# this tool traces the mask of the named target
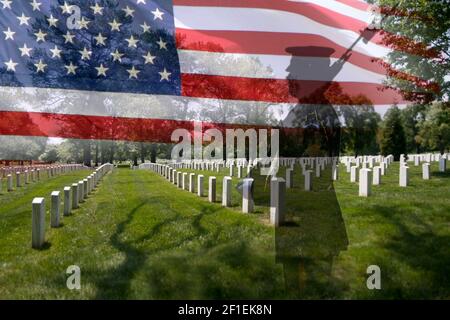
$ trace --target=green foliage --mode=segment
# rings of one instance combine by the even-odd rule
[[[389,62],[399,70],[416,76],[424,80],[437,83],[440,87],[440,92],[432,97],[439,100],[450,93],[450,82],[444,78],[450,75],[450,39],[449,35],[450,23],[450,6],[447,0],[426,1],[422,0],[410,0],[406,1],[390,0],[377,0],[372,2],[386,8],[397,6],[397,11],[387,15],[388,17],[382,27],[390,33],[384,33],[384,43],[395,49],[389,56]],[[404,90],[423,91],[421,87],[409,81],[404,81],[394,76],[390,78],[390,84]],[[411,39],[410,44],[399,40],[398,35]],[[439,53],[436,58],[432,58],[431,52]],[[422,45],[414,45],[412,42],[421,43]]]
[[[389,109],[385,116],[382,131],[382,137],[380,143],[381,153],[386,156],[387,155],[392,154],[397,161],[400,157],[400,155],[406,153],[406,144],[405,133],[399,108],[397,106],[393,106],[393,107]]]
[[[401,117],[405,133],[406,145],[406,151],[409,153],[420,153],[423,151],[428,149],[420,144],[420,127],[425,119],[429,106],[425,105],[416,104],[408,106],[404,109],[401,110]]]
[[[27,137],[5,136],[0,136],[0,159],[9,160],[37,160],[41,154],[45,151],[46,144],[48,139],[47,138],[33,137]]]
[[[377,141],[377,134],[381,120],[380,116],[371,105],[362,105],[358,106],[340,106],[337,113],[344,119],[344,125],[342,130],[341,149],[345,154],[359,155],[372,154],[377,154],[379,151],[379,147]]]
[[[58,154],[58,152],[55,146],[50,146],[43,155],[40,156],[40,160],[49,163],[54,163],[59,161],[60,160]]]
[[[426,115],[426,120],[421,124],[420,129],[420,135],[419,140],[422,145],[430,150],[436,150],[442,153],[449,150],[450,146],[450,103],[434,103],[431,107]]]

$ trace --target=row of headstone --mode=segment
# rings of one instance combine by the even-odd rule
[[[71,165],[61,165],[49,167],[43,167],[35,169],[27,170],[17,170],[14,174],[4,171],[8,173],[6,176],[6,190],[9,192],[13,192],[14,188],[20,188],[31,183],[38,182],[43,178],[43,175],[45,175],[49,178],[51,178],[61,174],[79,170],[87,168],[82,165],[74,164],[75,165],[69,164]],[[2,191],[3,179],[0,175],[0,192]]]
[[[372,169],[366,169],[364,168],[359,170],[359,196],[363,197],[367,197],[371,195],[371,185],[381,185],[382,167],[375,167]],[[399,187],[408,187],[410,179],[409,172],[409,166],[405,163],[400,165],[399,172]],[[430,163],[422,163],[422,180],[428,180],[431,178],[430,173]],[[356,182],[355,176],[358,175],[357,167],[352,167],[351,176],[352,182]]]
[[[0,167],[0,178],[5,178],[10,174],[12,175],[18,172],[22,173],[36,171],[47,173],[49,176],[53,176],[59,174],[68,172],[78,170],[85,168],[82,164],[59,164],[57,165],[44,165],[22,166],[18,166]]]
[[[149,163],[145,163],[138,168],[142,169],[151,170],[166,178],[171,183],[175,185],[179,188],[195,194],[195,173],[182,172],[183,168],[177,167],[174,168],[168,165]],[[254,179],[248,178],[243,180],[242,191],[242,213],[250,213],[254,211],[253,188]],[[224,176],[222,183],[222,205],[225,207],[232,207],[232,177],[228,176]],[[217,178],[214,176],[210,176],[208,180],[208,201],[214,204],[217,200]],[[197,175],[197,195],[200,197],[204,197],[204,175]]]
[[[79,208],[79,204],[85,201],[90,193],[91,194],[103,177],[115,167],[111,164],[105,164],[98,168],[90,175],[85,179],[64,188],[63,207],[63,216],[69,216],[73,210]],[[46,220],[46,211],[45,198],[33,198],[32,205],[32,248],[37,249],[41,249],[45,244]],[[61,215],[60,209],[61,203],[61,191],[53,191],[51,195],[50,224],[52,228],[56,228],[60,227]]]

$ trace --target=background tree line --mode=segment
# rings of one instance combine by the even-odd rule
[[[341,153],[351,155],[381,154],[385,155],[392,154],[397,158],[402,154],[428,152],[432,151],[444,153],[450,151],[450,111],[449,104],[445,102],[436,102],[428,105],[416,104],[401,108],[392,105],[382,119],[373,106],[346,106],[337,108],[338,115],[342,118],[343,127],[341,141]],[[10,157],[25,159],[37,159],[49,162],[71,162],[84,163],[88,165],[96,165],[108,162],[130,162],[136,164],[147,161],[154,161],[158,158],[169,159],[173,145],[136,142],[85,140],[65,140],[58,144],[49,143],[42,139],[21,138],[14,141],[14,146],[4,137],[0,137],[0,155],[8,151]]]

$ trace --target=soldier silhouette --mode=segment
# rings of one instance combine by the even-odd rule
[[[330,289],[332,265],[334,260],[342,250],[346,250],[348,242],[345,226],[333,185],[330,163],[322,173],[320,179],[314,178],[313,192],[305,192],[302,185],[289,190],[286,199],[286,223],[275,230],[277,262],[282,263],[286,289],[291,296],[296,298],[307,297],[326,297]],[[290,64],[287,68],[290,94],[298,99],[299,104],[293,108],[284,120],[282,126],[280,144],[280,157],[329,157],[333,159],[339,156],[341,126],[336,112],[327,96],[327,92],[331,86],[336,85],[333,81],[342,68],[349,56],[347,52],[340,60],[331,65],[331,56],[335,50],[325,47],[292,47],[285,50],[292,55]],[[296,165],[294,175],[302,175],[302,168]],[[317,79],[313,81],[302,81],[298,79]]]

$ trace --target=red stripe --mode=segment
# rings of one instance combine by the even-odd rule
[[[171,135],[177,129],[185,129],[192,133],[194,129],[194,122],[190,121],[183,121],[159,119],[151,119],[76,115],[45,113],[0,111],[0,135],[29,136],[56,137],[69,139],[134,141],[167,143],[171,143]],[[202,122],[202,127],[203,131],[213,128],[218,129],[223,132],[227,129],[246,128],[269,128],[266,126],[255,126],[235,124],[222,124]]]
[[[312,46],[331,48],[335,50],[331,57],[337,58],[341,58],[347,49],[326,38],[317,35],[307,34],[256,32],[228,31],[201,31],[185,29],[177,29],[176,32],[177,45],[178,49],[192,50],[212,52],[255,54],[291,55],[291,53],[286,52],[286,48],[299,46],[300,43],[302,47]],[[353,51],[348,61],[353,64],[374,72],[385,75],[387,70],[381,65],[377,59],[365,55],[358,52]],[[308,57],[321,56],[312,49],[310,52],[304,51],[303,56],[310,56]]]
[[[370,6],[369,4],[358,1],[352,0],[335,0],[337,1],[354,8],[359,10],[366,11],[368,10]]]
[[[309,81],[278,79],[262,79],[218,76],[195,74],[182,74],[182,95],[192,97],[196,97],[233,100],[258,101],[281,103],[287,102],[292,103],[326,104],[349,105],[359,105],[363,104],[384,105],[396,102],[400,104],[407,102],[397,90],[380,85],[364,83],[346,82],[339,83],[337,82]],[[296,87],[295,92],[301,93],[299,98],[291,95],[289,89],[290,85]],[[327,90],[323,92],[324,86],[327,86]]]
[[[350,30],[358,34],[367,28],[368,24],[359,20],[350,17],[329,9],[310,3],[298,3],[279,0],[275,1],[271,0],[215,0],[174,0],[174,5],[214,7],[256,8],[272,9],[294,13],[304,16],[320,23],[338,29],[343,29]],[[438,53],[427,49],[426,45],[414,41],[405,37],[401,37],[404,47],[395,49],[410,54],[430,56],[430,54],[437,56]],[[384,41],[385,35],[391,34],[386,31],[376,33],[367,31],[362,34],[365,39],[377,44],[389,48],[393,47]]]
[[[243,32],[237,31],[200,31],[185,29],[176,29],[177,48],[183,50],[190,50],[210,52],[229,53],[252,54],[292,55],[286,51],[287,48],[297,46],[301,43],[303,47],[311,46],[325,48],[331,48],[335,50],[331,57],[340,59],[346,53],[346,49],[323,37],[315,35],[305,34],[279,33]],[[414,82],[417,86],[427,89],[430,84],[425,80],[394,69],[390,64],[378,59],[370,57],[352,50],[348,61],[355,65],[370,71],[383,75],[390,75],[400,79]],[[299,53],[294,54],[297,56],[314,57],[329,57],[318,52],[313,48],[307,50],[307,48]]]

